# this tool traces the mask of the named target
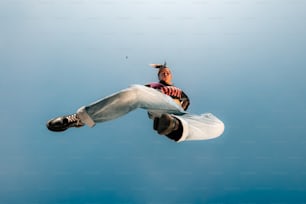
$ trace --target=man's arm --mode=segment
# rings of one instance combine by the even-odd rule
[[[160,83],[154,82],[152,83],[146,84],[145,86],[160,90],[163,93],[167,95],[168,95],[173,98],[173,100],[185,110],[189,107],[190,103],[190,101],[187,95],[180,89],[174,86],[166,86]],[[173,91],[176,90],[178,91]],[[174,88],[176,89],[173,89]],[[178,97],[179,96],[181,97]]]
[[[182,91],[182,96],[180,102],[181,100],[181,105],[184,110],[186,111],[188,108],[190,104],[190,101],[188,96],[183,92]]]

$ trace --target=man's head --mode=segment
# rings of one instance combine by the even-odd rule
[[[169,67],[166,66],[166,62],[163,64],[150,64],[150,66],[152,66],[154,68],[158,69],[158,79],[161,81],[163,81],[170,85],[172,84],[172,73]]]
[[[161,81],[163,81],[170,85],[172,84],[172,75],[171,70],[167,67],[163,67],[165,68],[160,68],[158,72],[158,79]]]

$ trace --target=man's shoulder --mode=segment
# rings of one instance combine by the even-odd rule
[[[169,87],[169,88],[174,87],[172,88],[182,89],[178,87],[172,84],[172,85],[161,82],[151,82],[147,84],[144,86],[150,87],[155,89],[159,89]]]
[[[163,83],[155,82],[151,82],[145,85],[152,88],[158,89],[165,86],[166,85],[161,84]]]

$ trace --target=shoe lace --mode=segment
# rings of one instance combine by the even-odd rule
[[[68,118],[68,123],[73,123],[71,124],[76,123],[79,127],[79,125],[83,125],[83,124],[77,114],[76,113],[71,115],[66,116],[67,120]]]

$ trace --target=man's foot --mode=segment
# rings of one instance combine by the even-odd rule
[[[46,125],[49,130],[52,131],[59,132],[64,131],[69,128],[72,127],[80,127],[84,126],[84,122],[83,124],[80,119],[76,113],[75,114],[54,118],[48,121]]]
[[[178,119],[177,119],[169,114],[162,114],[160,118],[155,118],[154,120],[154,124],[153,128],[159,133],[157,134],[166,135],[167,135],[176,130],[179,128],[179,123]]]

